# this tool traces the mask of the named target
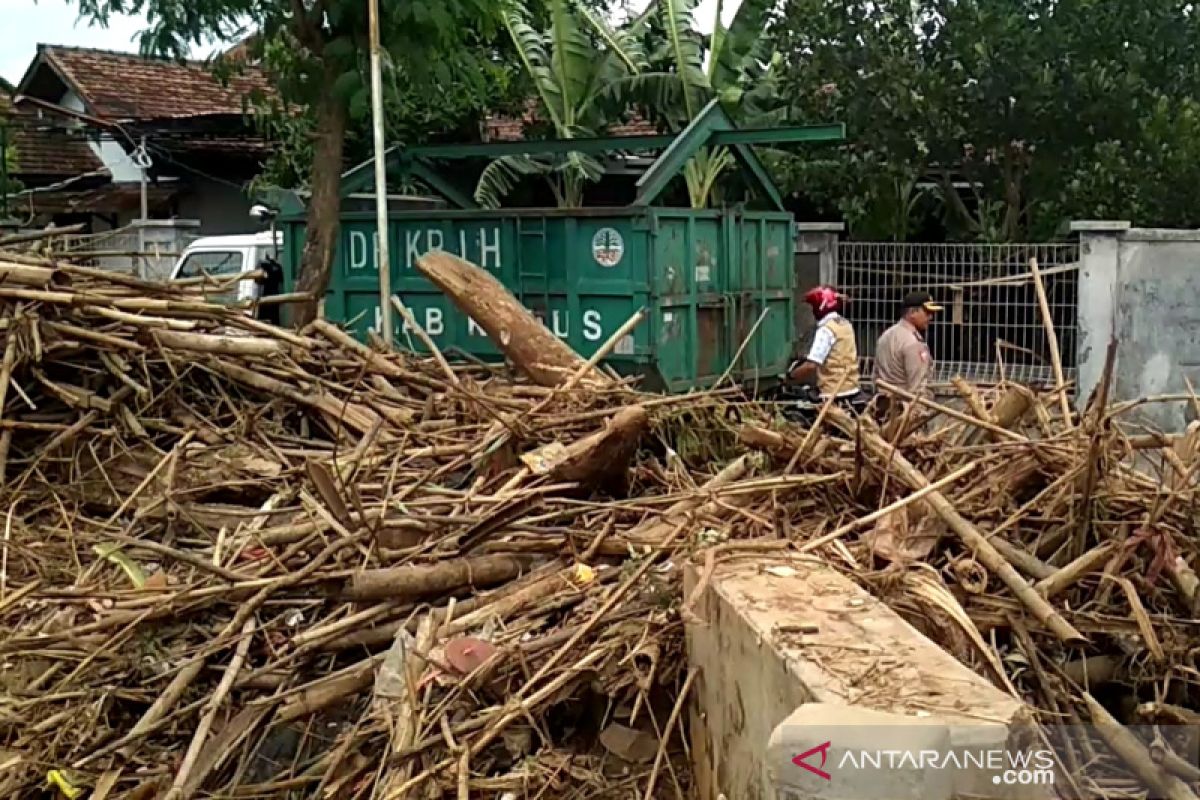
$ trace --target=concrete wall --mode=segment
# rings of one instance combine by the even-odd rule
[[[239,187],[197,176],[190,176],[188,180],[189,187],[177,198],[178,213],[181,218],[199,220],[200,224],[199,233],[203,235],[223,235],[258,232],[260,225],[248,215],[252,204],[245,192]]]
[[[138,182],[141,178],[141,170],[118,142],[110,140],[95,141],[89,138],[88,144],[104,166],[109,170],[113,182]],[[58,102],[62,107],[79,112],[86,112],[85,106],[81,98],[72,91],[67,91]]]
[[[795,223],[794,265],[795,277],[795,327],[797,339],[795,344],[796,358],[806,352],[811,345],[815,322],[811,309],[801,299],[805,292],[817,285],[832,283],[837,272],[838,243],[844,228],[843,223]]]
[[[1188,393],[1187,381],[1200,390],[1200,230],[1133,229],[1127,223],[1085,222],[1072,226],[1081,236],[1079,375],[1078,403],[1082,406],[1101,380],[1108,344],[1112,336],[1118,340],[1110,398],[1124,400]],[[1148,404],[1138,410],[1139,421],[1166,432],[1181,432],[1192,418],[1188,401]]]

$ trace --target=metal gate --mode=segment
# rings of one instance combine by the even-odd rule
[[[851,298],[846,312],[857,330],[859,350],[865,377],[871,375],[877,338],[898,319],[900,299],[911,290],[929,290],[946,309],[930,328],[927,339],[936,364],[936,382],[942,385],[957,375],[976,383],[996,383],[1002,378],[1023,383],[1052,384],[1054,380],[1041,313],[1029,266],[1030,259],[1037,257],[1067,381],[1074,379],[1076,364],[1079,244],[975,244],[839,243],[834,275],[835,285]]]

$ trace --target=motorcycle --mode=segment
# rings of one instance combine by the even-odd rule
[[[825,402],[815,387],[807,385],[800,385],[783,378],[778,385],[763,393],[762,399],[770,403],[778,404],[778,409],[784,418],[810,428],[816,421]],[[834,404],[856,417],[866,413],[874,396],[866,390],[861,390],[854,395],[835,399]]]

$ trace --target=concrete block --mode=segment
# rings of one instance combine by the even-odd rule
[[[693,696],[691,726],[698,797],[714,800],[721,794],[742,800],[772,797],[768,744],[777,726],[803,704],[820,703],[934,720],[948,729],[951,748],[1002,747],[1030,715],[1025,704],[1003,692],[914,629],[896,613],[841,574],[813,558],[773,555],[720,563],[692,611],[699,620],[687,624],[688,658],[701,671]],[[997,797],[997,787],[977,775],[962,773],[954,791]],[[685,596],[689,596],[699,580],[699,571],[691,564],[685,572]]]
[[[934,718],[920,718],[837,704],[809,703],[797,709],[775,729],[769,743],[768,770],[781,800],[950,800],[954,790],[952,771],[937,768],[937,763],[921,754],[947,752],[951,746],[948,725]],[[882,755],[878,768],[867,762],[874,753],[887,753],[885,765]]]

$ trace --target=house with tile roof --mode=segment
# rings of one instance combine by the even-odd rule
[[[252,98],[273,92],[260,68],[243,62],[223,80],[204,62],[180,62],[129,53],[41,44],[25,75],[0,106],[13,128],[23,190],[14,201],[23,214],[62,224],[83,222],[95,231],[124,225],[141,217],[144,194],[148,217],[198,219],[201,233],[241,233],[252,227],[246,185],[259,172],[270,147],[253,126],[248,109]]]

